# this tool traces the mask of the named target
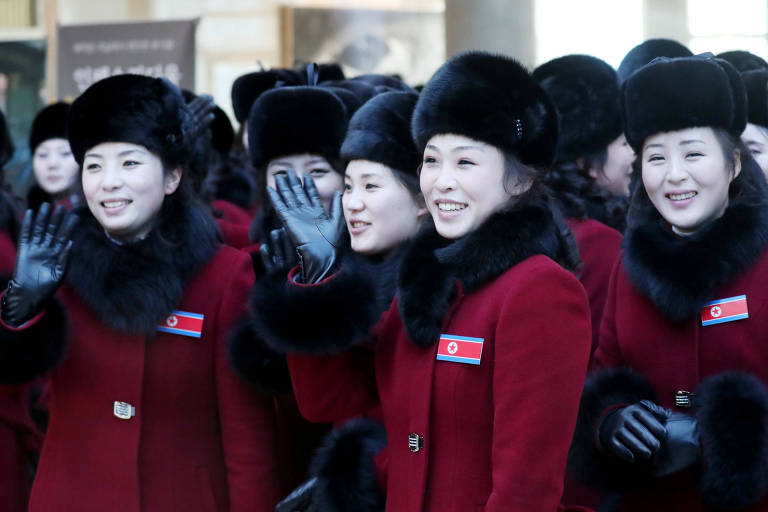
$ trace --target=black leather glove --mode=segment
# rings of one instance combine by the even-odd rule
[[[269,239],[260,245],[260,254],[266,271],[268,275],[281,274],[285,274],[298,263],[296,252],[286,232],[285,228],[271,230]]]
[[[313,504],[313,494],[317,479],[313,477],[303,483],[298,487],[287,497],[278,503],[275,508],[275,512],[316,512],[316,508]]]
[[[193,140],[198,137],[206,135],[210,136],[210,127],[215,118],[214,110],[216,106],[211,95],[203,94],[195,98],[186,105],[191,115],[191,123],[186,134],[188,140]]]
[[[302,282],[309,284],[317,283],[333,272],[338,258],[338,249],[344,236],[345,225],[341,209],[341,192],[334,196],[328,214],[324,210],[314,182],[310,176],[304,176],[304,186],[293,171],[287,171],[287,176],[279,175],[275,178],[277,190],[268,187],[268,192],[275,209],[296,249],[300,265]]]
[[[651,462],[654,469],[652,473],[654,477],[662,477],[679,472],[698,463],[701,456],[701,451],[697,421],[694,417],[682,413],[665,410],[667,414],[665,425],[665,437],[660,448],[652,457]]]
[[[663,422],[667,415],[666,410],[647,400],[644,400],[635,404],[620,408],[608,415],[600,424],[598,437],[602,450],[627,462],[633,462],[637,459],[648,460],[660,449],[665,435],[665,427]]]
[[[13,279],[9,282],[2,304],[2,319],[11,326],[18,326],[29,320],[40,311],[43,301],[52,296],[62,281],[66,267],[67,258],[72,244],[69,238],[76,220],[74,216],[66,213],[63,207],[59,206],[50,215],[50,204],[44,202],[34,218],[32,210],[26,211],[21,230]]]

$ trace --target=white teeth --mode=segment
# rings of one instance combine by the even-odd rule
[[[677,194],[670,194],[669,196],[673,201],[677,201],[684,200],[694,197],[698,193],[696,192],[687,192],[689,193]]]
[[[369,223],[358,221],[354,221],[356,222],[352,222],[351,225],[353,228],[357,228],[367,226]]]
[[[464,209],[468,205],[457,203],[438,203],[438,208],[442,211],[456,211]]]
[[[106,208],[114,208],[123,206],[129,204],[130,201],[124,200],[120,200],[118,201],[106,201],[102,203]]]

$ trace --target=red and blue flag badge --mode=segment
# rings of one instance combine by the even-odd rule
[[[172,311],[157,328],[158,331],[198,338],[201,337],[204,315],[181,311]]]
[[[749,318],[748,311],[746,295],[741,295],[733,297],[709,302],[703,307],[701,314],[702,322],[702,326],[706,326]]]
[[[437,360],[454,362],[477,365],[480,364],[484,339],[482,338],[470,337],[447,334],[441,334],[438,347],[437,356]]]

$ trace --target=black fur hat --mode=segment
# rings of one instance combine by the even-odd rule
[[[416,93],[402,92],[387,92],[379,95],[370,100],[354,114],[350,122],[346,137],[341,149],[341,157],[346,161],[360,159],[381,163],[397,171],[416,176],[421,157],[410,135],[410,125],[412,116],[418,97]]]
[[[422,91],[415,109],[412,124],[412,135],[421,153],[431,137],[438,134],[454,134],[468,137],[494,146],[502,151],[517,156],[524,164],[547,167],[551,163],[556,150],[558,122],[556,111],[550,99],[541,87],[521,64],[506,56],[476,51],[471,51],[454,56],[441,66]]]
[[[327,158],[337,159],[346,132],[348,117],[344,103],[334,94],[325,88],[313,86],[297,86],[295,87],[281,87],[265,92],[253,104],[248,120],[248,133],[249,151],[253,165],[257,167],[263,166],[276,157],[307,153],[320,155]]]
[[[633,72],[650,62],[657,57],[666,57],[670,58],[683,57],[689,57],[694,54],[687,47],[676,41],[669,39],[658,38],[654,39],[649,39],[639,44],[630,50],[625,56],[619,65],[617,73],[620,82],[624,82]]]
[[[366,102],[347,89],[335,86],[327,86],[323,85],[322,87],[330,91],[340,99],[344,105],[346,109],[348,117],[350,117]]]
[[[670,59],[659,59],[635,72],[624,84],[623,107],[626,134],[628,141],[637,154],[641,153],[643,142],[650,135],[661,132],[671,131],[700,126],[718,127],[739,138],[746,125],[746,95],[743,83],[737,71],[725,61],[713,58],[690,57]],[[689,85],[696,84],[696,88]]]
[[[621,116],[620,93],[616,72],[610,65],[598,58],[586,55],[566,55],[543,64],[533,71],[533,75],[549,95],[556,107],[559,115],[559,134],[555,163],[570,162],[586,154],[601,150],[622,134],[623,129]]]
[[[361,105],[376,95],[376,91],[374,86],[362,80],[354,80],[350,79],[348,80],[330,81],[322,83],[321,85],[345,89],[354,94],[358,98],[361,103]]]
[[[727,61],[735,67],[740,72],[762,69],[768,69],[768,63],[762,58],[745,50],[736,50],[719,53],[716,57]]]
[[[748,97],[748,122],[757,125],[768,128],[768,69],[758,69],[744,72],[741,75]]]
[[[129,74],[123,74],[110,77],[94,83],[72,103],[68,120],[68,137],[75,160],[81,165],[86,151],[100,143],[109,142],[127,142],[143,146],[161,158],[165,166],[172,168],[184,164],[188,157],[188,146],[185,136],[189,126],[190,117],[181,90],[165,79]]]
[[[346,78],[342,68],[340,64],[336,63],[325,63],[318,65],[318,81],[321,82],[333,80],[343,80]],[[303,72],[303,69],[300,71]]]
[[[264,92],[273,88],[279,83],[290,86],[300,85],[304,84],[301,72],[287,69],[271,69],[262,71],[245,74],[237,78],[232,86],[231,95],[233,110],[236,120],[241,124],[247,121],[251,107],[257,98]]]
[[[67,117],[70,107],[68,103],[62,102],[58,102],[45,107],[39,111],[33,121],[29,138],[29,150],[32,155],[35,151],[36,147],[41,143],[49,139],[58,138],[67,138]]]
[[[14,147],[6,121],[5,116],[2,110],[0,110],[0,171],[2,171],[3,166],[10,160],[14,152]],[[4,182],[0,173],[0,183]]]
[[[391,90],[398,90],[410,92],[414,90],[409,86],[397,75],[373,74],[364,74],[355,77],[350,80],[355,81],[362,81],[367,83],[375,88],[380,87],[384,87]]]

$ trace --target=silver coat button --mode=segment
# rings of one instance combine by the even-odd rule
[[[131,405],[125,402],[119,401],[113,401],[113,413],[116,417],[124,420],[128,420],[135,416],[135,408]]]

